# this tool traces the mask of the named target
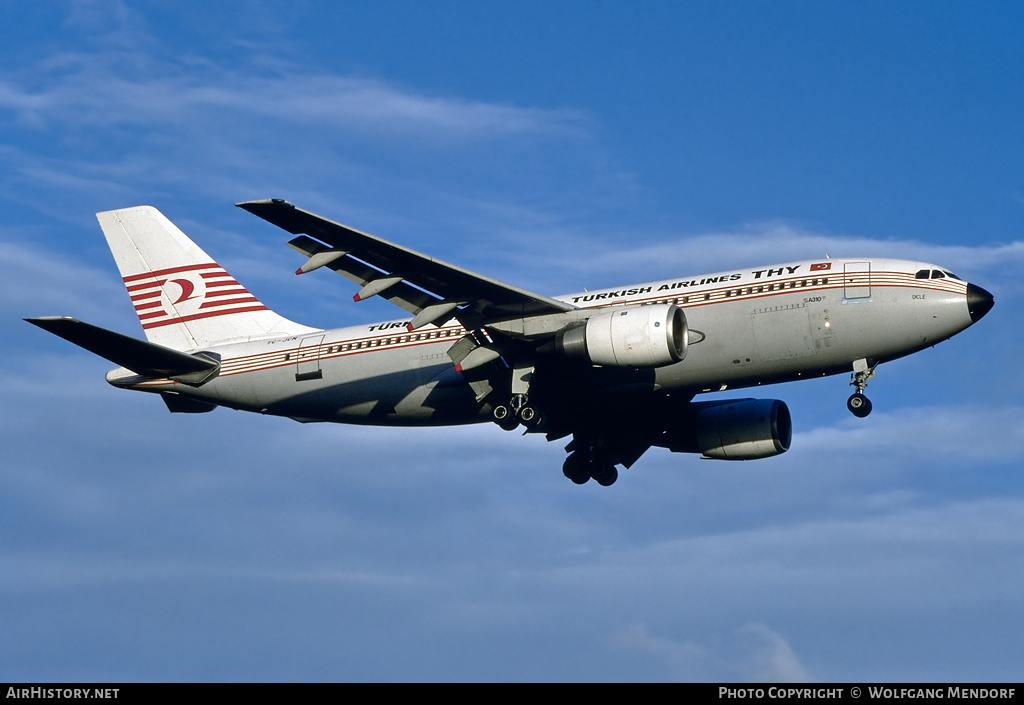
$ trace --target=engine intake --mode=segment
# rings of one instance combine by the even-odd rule
[[[669,448],[672,452],[700,452],[706,458],[729,460],[746,460],[766,458],[783,453],[789,449],[792,437],[792,420],[787,406],[783,401],[767,399],[743,399],[711,402],[692,403],[680,423],[665,433],[657,445]]]
[[[560,333],[555,339],[555,350],[569,358],[585,360],[594,365],[621,367],[659,367],[675,363],[684,359],[687,350],[688,330],[683,310],[673,304],[659,304],[625,307],[593,316],[584,324]]]

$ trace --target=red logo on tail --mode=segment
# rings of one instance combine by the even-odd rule
[[[173,268],[124,277],[125,283],[144,329],[153,328],[203,318],[237,313],[268,310],[217,263],[209,263]],[[166,277],[173,274],[178,276],[172,279]]]

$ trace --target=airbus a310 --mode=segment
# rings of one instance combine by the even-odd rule
[[[222,406],[303,421],[398,426],[437,426],[485,422],[546,436],[549,441],[571,437],[562,471],[572,482],[611,484],[652,446],[724,460],[759,459],[783,453],[791,446],[792,422],[785,402],[769,399],[699,400],[701,394],[850,372],[854,392],[846,404],[860,418],[872,410],[864,390],[879,364],[928,348],[975,323],[993,307],[993,295],[941,266],[915,261],[875,258],[807,260],[550,297],[482,276],[273,199],[240,203],[240,207],[297,236],[287,244],[306,257],[296,274],[330,269],[357,284],[356,302],[379,295],[407,312],[401,320],[327,330],[299,324],[272,312],[157,210],[147,206],[104,212],[97,216],[148,340],[143,341],[67,317],[42,317],[27,320],[120,366],[105,377],[112,386],[158,394],[171,412],[201,413]]]

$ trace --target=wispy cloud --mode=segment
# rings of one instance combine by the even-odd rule
[[[822,427],[796,434],[794,447],[813,456],[823,452],[836,453],[851,451],[881,455],[893,454],[901,458],[910,455],[919,458],[968,461],[1005,462],[1018,458],[1024,445],[1024,407],[991,405],[983,406],[975,404],[952,407],[925,406],[876,411],[866,420],[845,419],[836,426]]]
[[[779,634],[763,624],[757,623],[750,623],[738,630],[739,635],[748,642],[752,652],[753,666],[750,670],[750,680],[754,682],[807,682],[812,680],[788,641]]]
[[[766,682],[809,682],[811,678],[792,647],[785,638],[765,625],[757,622],[747,624],[730,633],[714,635],[704,643],[691,640],[679,641],[665,636],[653,635],[645,624],[634,624],[618,631],[611,638],[611,644],[621,652],[663,662],[671,680],[681,681]]]
[[[594,120],[581,110],[480,100],[458,95],[432,94],[379,78],[335,73],[253,55],[246,60],[221,63],[209,58],[198,62],[174,56],[125,9],[105,25],[97,20],[97,8],[86,4],[72,24],[111,26],[94,45],[56,51],[12,71],[0,72],[0,122],[9,136],[0,151],[0,163],[5,165],[2,184],[8,197],[43,211],[52,209],[48,199],[59,199],[63,209],[97,210],[154,201],[198,197],[226,202],[276,195],[336,217],[362,215],[387,193],[386,222],[403,202],[416,217],[418,230],[432,214],[486,211],[482,204],[461,202],[451,182],[467,179],[476,186],[482,163],[495,185],[511,179],[543,190],[536,177],[551,167],[551,146],[590,145]]]
[[[663,662],[669,671],[673,679],[683,681],[708,680],[713,679],[707,668],[708,655],[707,649],[691,641],[678,641],[662,636],[652,635],[644,624],[633,624],[615,633],[611,639],[612,644],[619,649],[630,652],[639,653],[646,657],[652,657]]]
[[[503,138],[517,135],[580,136],[588,132],[589,120],[581,111],[527,107],[424,94],[376,79],[312,72],[279,62],[274,69],[252,66],[246,69],[228,69],[209,63],[202,70],[157,59],[153,53],[140,51],[136,64],[125,60],[124,52],[68,54],[49,57],[0,82],[0,109],[9,112],[15,120],[32,129],[46,129],[56,125],[81,130],[112,130],[129,124],[154,129],[174,128],[190,134],[202,131],[212,123],[242,125],[253,131],[255,121],[264,120],[261,130],[282,130],[281,137],[288,138],[287,124],[294,128],[315,127],[336,133],[353,131],[382,138],[406,137],[460,142]]]
[[[943,245],[912,240],[885,239],[816,232],[781,223],[750,224],[740,230],[699,233],[681,233],[675,238],[669,233],[660,233],[657,243],[638,246],[610,248],[605,244],[583,250],[581,255],[566,262],[574,268],[587,271],[608,270],[613,265],[620,269],[650,268],[652,264],[690,273],[699,273],[762,263],[815,258],[888,257],[938,263],[955,270],[973,274],[992,269],[1005,271],[1024,263],[1024,242]]]

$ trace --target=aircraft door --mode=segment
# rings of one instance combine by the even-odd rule
[[[320,365],[320,354],[321,344],[325,336],[321,334],[303,338],[298,349],[295,379],[301,381],[315,379],[321,379],[323,375]]]
[[[844,266],[844,299],[848,300],[861,299],[871,299],[871,283],[870,262],[847,262]]]

